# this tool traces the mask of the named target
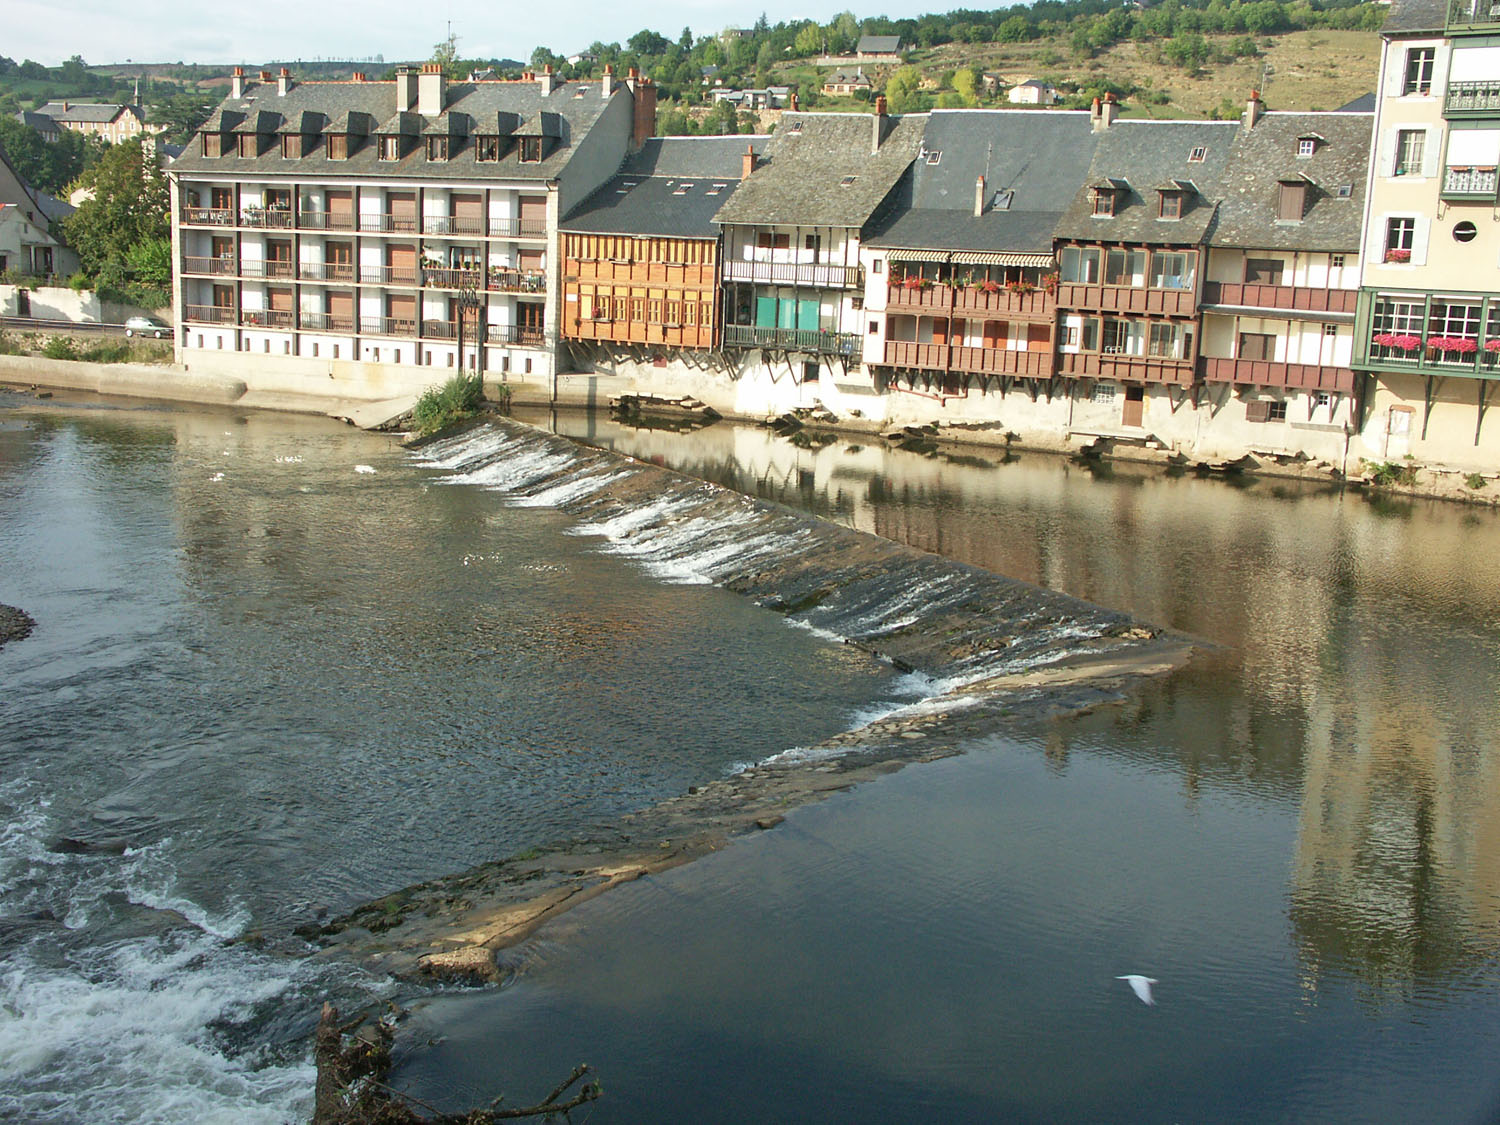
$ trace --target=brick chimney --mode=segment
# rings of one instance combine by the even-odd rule
[[[554,74],[552,64],[548,63],[545,66],[539,81],[540,85],[540,92],[543,97],[548,97],[552,94],[556,84],[556,78]]]
[[[628,69],[625,85],[634,93],[640,78],[640,70],[633,66]]]
[[[285,97],[291,87],[291,82],[288,68],[282,67],[279,72],[277,80],[277,88],[278,96]]]
[[[876,154],[888,133],[890,128],[890,119],[887,114],[887,101],[884,95],[878,95],[875,100],[872,121],[872,140],[871,155]]]
[[[366,81],[366,76],[365,72],[355,71],[352,75],[352,81],[361,83]]]
[[[639,149],[645,141],[655,135],[657,103],[657,89],[651,79],[637,77],[636,83],[632,89],[634,105],[632,133],[630,146],[632,150]],[[634,67],[631,74],[637,74]]]
[[[746,150],[742,157],[742,180],[748,179],[754,172],[758,165],[758,159],[755,153],[752,145],[747,144]]]
[[[603,69],[600,86],[601,94],[603,98],[607,99],[613,94],[615,83],[614,71],[612,64],[606,64]]]
[[[1258,90],[1252,90],[1248,99],[1244,119],[1245,128],[1253,128],[1264,115],[1265,109]]]
[[[411,110],[417,99],[417,76],[409,66],[396,67],[395,78],[396,107],[398,111]]]
[[[1093,133],[1101,133],[1107,130],[1117,117],[1118,113],[1118,105],[1115,95],[1106,92],[1101,102],[1101,98],[1095,98],[1092,103],[1090,113]]]
[[[976,218],[983,215],[985,207],[985,191],[986,187],[984,175],[977,176],[976,185],[974,207],[974,215]]]
[[[237,99],[243,97],[245,84],[244,79],[244,68],[240,66],[233,67],[231,82],[230,93],[230,98]]]
[[[265,69],[259,70],[259,81],[264,84],[269,84],[272,79],[272,75],[270,71]]]
[[[799,101],[798,94],[794,92],[790,96],[790,108],[792,112],[797,112],[799,109]]]
[[[444,110],[446,90],[446,74],[441,63],[424,63],[421,72],[417,79],[417,108],[420,115],[434,117],[440,115]]]

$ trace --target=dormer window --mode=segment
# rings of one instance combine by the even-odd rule
[[[241,134],[238,138],[238,155],[242,157],[254,157],[258,155],[258,136],[253,134]]]
[[[1097,217],[1110,217],[1116,214],[1116,192],[1111,188],[1095,188],[1093,196],[1093,215]]]
[[[519,160],[523,163],[539,163],[542,158],[542,137],[521,137],[519,143]]]
[[[1316,139],[1309,137],[1305,137],[1298,140],[1297,155],[1300,158],[1307,158],[1313,156],[1316,150],[1317,144]]]
[[[348,134],[336,133],[328,136],[327,152],[330,160],[347,160],[349,155],[349,139]]]
[[[450,138],[445,136],[428,137],[427,152],[428,159],[434,161],[448,161],[450,154]]]
[[[284,159],[296,158],[300,156],[300,137],[292,134],[284,134],[281,139],[281,154]]]
[[[382,161],[394,161],[400,159],[400,136],[381,136],[379,140],[378,159]]]
[[[220,158],[223,154],[223,135],[218,133],[204,133],[203,138],[203,155],[208,158]]]
[[[1162,190],[1160,194],[1159,209],[1159,218],[1166,220],[1176,220],[1182,218],[1183,192],[1179,190]]]
[[[491,135],[487,136],[482,135],[476,138],[475,146],[476,160],[480,162],[497,162],[500,158],[500,137]]]
[[[1282,181],[1278,184],[1277,221],[1282,222],[1300,222],[1304,219],[1306,200],[1307,182],[1302,179]]]
[[[1188,158],[1188,163],[1201,163],[1205,161],[1207,150],[1206,146],[1197,146],[1192,149]]]

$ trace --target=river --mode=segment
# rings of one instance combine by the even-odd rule
[[[500,991],[426,994],[292,955],[291,927],[410,883],[553,840],[862,721],[910,689],[891,668],[711,585],[671,580],[547,507],[431,467],[385,438],[310,419],[0,398],[0,598],[37,618],[35,634],[0,651],[0,1115],[22,1120],[291,1120],[310,1106],[305,1037],[322,996],[397,995],[412,1006],[396,1078],[424,1100],[454,1108],[506,1092],[523,1101],[586,1059],[605,1081],[597,1119],[1490,1120],[1500,1106],[1500,1084],[1484,1061],[1500,1042],[1500,793],[1500,522],[1493,513],[1290,484],[1217,480],[863,443],[787,440],[753,427],[651,432],[564,413],[561,432],[1205,638],[1219,647],[1125,703],[895,775],[792,815],[776,830],[583,905],[505,956],[512,978]],[[1161,981],[1148,1008],[1116,976],[1139,971]]]

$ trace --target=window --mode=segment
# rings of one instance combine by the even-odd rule
[[[879,274],[883,272],[884,259],[877,258],[872,261],[871,268],[871,272],[875,274]]]
[[[1273,422],[1280,421],[1285,421],[1287,416],[1287,404],[1284,400],[1267,403],[1267,421]]]
[[[450,149],[450,137],[429,137],[427,148],[427,155],[429,160],[438,161],[445,161],[449,159]]]
[[[1315,154],[1316,146],[1316,140],[1313,138],[1298,138],[1297,156],[1300,158],[1308,158]]]
[[[1098,284],[1100,279],[1100,250],[1089,248],[1068,247],[1062,250],[1061,259],[1060,280],[1065,283],[1090,284]]]
[[[1112,383],[1095,383],[1090,397],[1092,402],[1108,404],[1115,401],[1118,387]]]
[[[1404,78],[1402,88],[1402,96],[1430,95],[1435,56],[1435,47],[1407,49],[1406,56]]]
[[[281,138],[281,156],[285,159],[300,157],[300,136],[293,134],[284,134]]]
[[[500,138],[496,136],[482,136],[476,138],[475,152],[477,162],[497,162],[500,158]]]
[[[1094,188],[1093,211],[1094,216],[1108,217],[1115,215],[1115,193],[1113,189],[1106,189]]]
[[[1257,360],[1266,361],[1273,360],[1275,351],[1274,347],[1275,339],[1274,335],[1261,333],[1240,333],[1237,351],[1237,358],[1247,360]]]
[[[1113,249],[1106,252],[1105,263],[1104,283],[1110,285],[1144,287],[1146,255],[1144,251],[1129,251],[1121,249]]]
[[[1178,191],[1162,191],[1160,195],[1159,218],[1166,220],[1173,220],[1180,219],[1182,212],[1182,193]]]
[[[380,136],[379,141],[378,159],[384,161],[392,161],[400,158],[400,136]]]
[[[1406,262],[1410,261],[1415,239],[1415,217],[1392,217],[1386,221],[1385,262]]]
[[[1281,260],[1248,258],[1245,267],[1245,283],[1278,286],[1282,284],[1284,264]]]
[[[852,175],[846,175],[840,181],[840,186],[850,186],[854,184],[856,180],[856,176]]]
[[[1467,243],[1473,240],[1477,234],[1477,228],[1472,221],[1464,221],[1455,225],[1452,234],[1454,240],[1461,243]]]
[[[1323,332],[1324,337],[1333,338],[1338,337],[1338,326],[1335,324],[1325,324]]]
[[[800,119],[792,121],[790,128],[790,132],[794,134],[799,134],[802,130],[802,122]]]
[[[932,150],[927,153],[926,162],[928,165],[935,166],[940,163],[941,155],[941,150]]]
[[[1331,393],[1323,391],[1313,392],[1311,405],[1313,409],[1330,405],[1331,401]]]
[[[1283,222],[1301,222],[1305,213],[1306,190],[1307,184],[1303,181],[1281,182],[1278,186],[1277,220]]]
[[[328,157],[332,160],[347,160],[349,153],[349,138],[347,134],[337,133],[330,135],[328,139]]]
[[[519,144],[519,161],[525,163],[533,163],[540,162],[542,158],[542,137],[521,137]]]
[[[1192,260],[1187,253],[1155,253],[1152,257],[1151,287],[1161,289],[1187,290],[1193,288],[1194,280]]]
[[[1344,254],[1332,254],[1330,257],[1330,267],[1333,269],[1341,269],[1345,267],[1346,257]]]
[[[1188,158],[1188,162],[1193,163],[1205,162],[1206,158],[1207,148],[1204,146],[1197,146],[1192,149]]]
[[[1420,175],[1422,171],[1425,146],[1426,132],[1422,129],[1403,129],[1398,131],[1395,163],[1393,174],[1398,176],[1407,175]]]
[[[1083,318],[1080,348],[1086,351],[1099,351],[1099,344],[1100,322],[1098,318]]]
[[[203,138],[203,152],[205,157],[216,158],[223,156],[223,138],[221,133],[204,133]]]
[[[1174,322],[1155,322],[1150,324],[1148,354],[1156,357],[1178,359],[1185,358],[1187,335],[1182,325]]]

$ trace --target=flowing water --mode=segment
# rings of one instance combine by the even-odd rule
[[[1130,700],[1050,729],[977,739],[969,755],[911,769],[791,816],[778,830],[588,903],[507,956],[516,977],[501,991],[426,996],[295,954],[291,927],[407,884],[579,832],[704,780],[824,738],[938,689],[836,639],[883,643],[926,603],[989,587],[971,571],[910,561],[843,599],[799,600],[791,621],[715,584],[748,584],[819,531],[805,520],[673,485],[621,500],[635,467],[543,441],[496,437],[408,454],[388,440],[316,420],[40,403],[0,397],[0,600],[29,610],[39,628],[0,656],[0,1119],[290,1121],[309,1109],[306,1036],[321,999],[398,994],[415,1003],[397,1076],[424,1100],[457,1105],[542,1092],[581,1059],[602,1071],[602,1120],[1492,1120],[1500,1100],[1489,1059],[1500,1044],[1500,521],[1491,513],[1264,482],[1245,487],[1143,471],[1088,472],[1048,457],[957,457],[716,426],[695,434],[625,430],[581,415],[558,420],[576,438],[1215,641],[1222,647]],[[1107,638],[1118,616],[1040,594],[1025,632],[1034,662]],[[1157,1006],[1140,1005],[1117,974],[1157,976]]]

